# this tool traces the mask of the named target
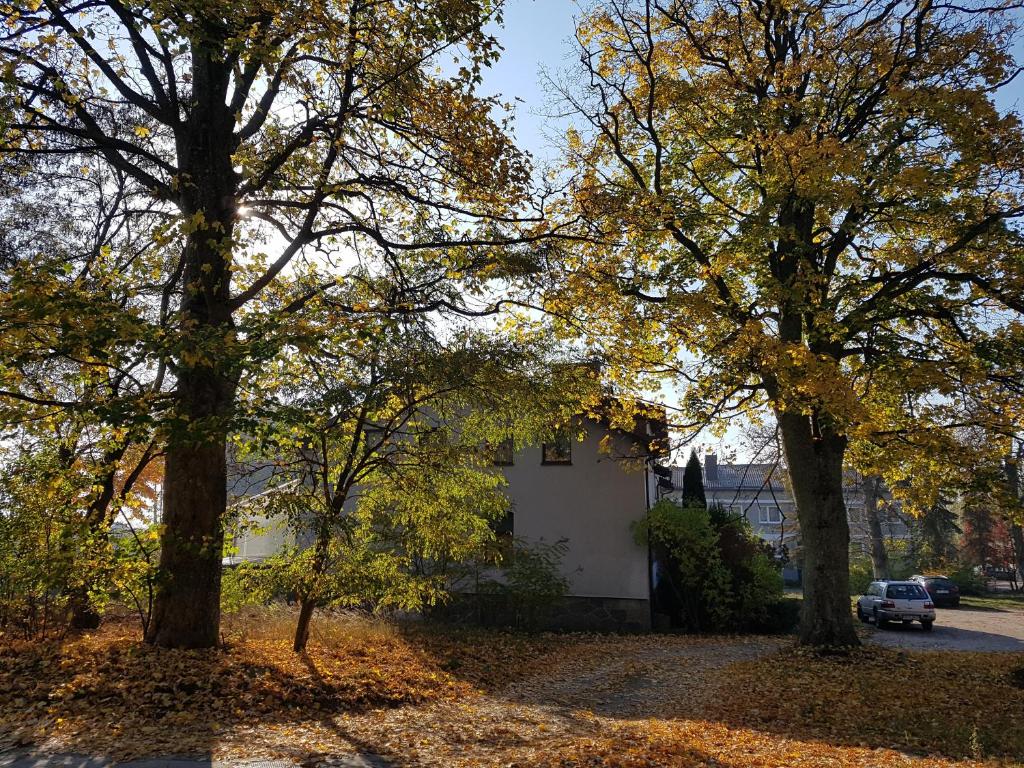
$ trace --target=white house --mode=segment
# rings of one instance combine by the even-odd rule
[[[664,437],[664,426],[645,420],[635,434],[610,429],[595,420],[586,420],[583,440],[529,447],[519,450],[501,469],[508,482],[506,492],[510,498],[512,534],[528,542],[566,540],[568,549],[562,561],[562,570],[570,585],[568,596],[557,616],[557,627],[568,629],[642,630],[651,627],[649,550],[635,541],[630,525],[643,517],[665,483],[663,476],[669,472],[656,464],[656,442]]]
[[[526,543],[564,541],[567,548],[560,567],[569,584],[568,594],[554,616],[552,628],[639,631],[651,628],[649,548],[636,543],[631,528],[668,484],[669,469],[655,464],[666,436],[664,423],[641,419],[633,433],[610,428],[598,420],[586,419],[581,426],[582,439],[564,439],[554,443],[527,447],[500,457],[496,467],[509,481],[505,491],[510,500],[510,512],[501,529]],[[277,552],[292,536],[284,526],[258,519],[256,528],[236,537],[237,554],[226,560],[226,565],[243,560],[258,560]],[[232,492],[236,499],[259,493],[267,481],[258,474],[233,480]]]

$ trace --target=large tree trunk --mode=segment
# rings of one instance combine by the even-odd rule
[[[836,434],[818,419],[796,413],[777,413],[800,524],[803,559],[803,603],[799,636],[799,644],[820,647],[850,646],[859,644],[853,625],[849,595],[849,529],[843,497],[843,461],[847,442],[844,436]]]
[[[863,483],[865,499],[865,511],[869,528],[873,574],[875,579],[889,579],[889,563],[882,528],[878,502],[880,494],[881,479],[876,476],[863,478]]]
[[[236,343],[230,301],[232,238],[236,213],[235,178],[231,158],[234,120],[226,103],[230,72],[221,51],[213,44],[193,41],[192,67],[193,79],[192,107],[187,126],[178,135],[178,152],[184,180],[179,204],[193,227],[184,246],[183,292],[181,302],[181,347],[174,367],[177,380],[176,421],[166,449],[164,493],[164,525],[161,541],[160,578],[147,640],[161,646],[191,648],[216,646],[219,636],[221,566],[227,487],[226,436],[237,383]]]

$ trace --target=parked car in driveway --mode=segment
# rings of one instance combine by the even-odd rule
[[[879,628],[885,626],[891,621],[898,621],[908,624],[918,620],[926,631],[931,631],[935,618],[935,606],[924,587],[916,581],[882,581],[872,582],[865,593],[858,598],[856,609],[858,618],[863,622],[874,621]]]
[[[936,607],[960,607],[960,591],[958,585],[946,576],[940,575],[915,575],[910,577],[910,581],[916,581],[924,587]]]

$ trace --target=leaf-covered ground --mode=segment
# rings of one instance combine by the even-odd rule
[[[131,626],[113,623],[100,631],[55,644],[10,646],[0,652],[0,746],[15,743],[122,757],[175,753],[212,754],[218,758],[291,756],[316,763],[316,756],[362,751],[386,754],[398,765],[555,767],[740,766],[958,766],[1024,764],[1024,680],[1014,680],[1013,670],[1024,665],[1021,655],[907,652],[868,647],[844,658],[799,654],[779,638],[534,636],[393,626],[347,616],[320,620],[308,656],[296,658],[290,650],[291,613],[272,611],[235,617],[225,625],[225,649],[205,652],[170,651],[145,647]]]

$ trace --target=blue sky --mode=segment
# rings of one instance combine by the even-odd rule
[[[544,134],[558,134],[562,131],[543,116],[547,100],[540,74],[541,67],[554,74],[572,68],[576,54],[571,40],[574,29],[574,18],[581,13],[576,0],[506,0],[503,28],[497,30],[498,37],[505,49],[500,61],[485,75],[484,90],[487,94],[499,93],[509,101],[516,99],[516,135],[520,146],[541,159],[554,159],[554,152]],[[1019,110],[1024,101],[1024,75],[1003,91],[998,100],[1002,108]],[[1024,34],[1016,47],[1018,61],[1024,61]]]
[[[574,17],[580,12],[574,0],[506,0],[504,26],[496,32],[505,50],[499,62],[485,75],[484,90],[487,94],[500,93],[508,102],[516,98],[516,135],[520,146],[540,158],[552,158],[552,151],[544,136],[550,122],[542,116],[547,100],[539,71],[544,68],[554,73],[568,68],[573,64],[574,50],[571,40],[574,29]]]

